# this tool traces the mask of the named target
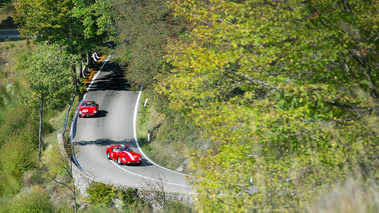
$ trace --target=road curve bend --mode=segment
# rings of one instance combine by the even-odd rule
[[[125,79],[123,71],[118,64],[108,61],[108,56],[101,69],[95,76],[87,90],[82,101],[95,101],[99,104],[100,109],[97,117],[82,118],[78,118],[76,112],[72,127],[72,139],[75,152],[75,158],[78,165],[83,171],[99,180],[113,184],[139,188],[146,188],[163,184],[167,192],[186,193],[193,193],[194,191],[189,185],[185,174],[179,173],[168,169],[158,165],[148,158],[139,146],[135,131],[140,92],[131,91],[129,85]],[[107,159],[105,152],[106,147],[110,146],[115,144],[127,144],[131,146],[134,151],[140,153],[143,157],[143,162],[141,166],[133,165],[118,165],[115,161],[111,161]]]

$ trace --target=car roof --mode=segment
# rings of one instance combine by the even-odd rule
[[[128,145],[119,144],[117,145],[112,146],[114,147],[118,147],[125,146],[130,146]]]

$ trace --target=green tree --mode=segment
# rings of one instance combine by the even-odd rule
[[[168,69],[163,59],[164,50],[163,45],[167,43],[167,38],[176,34],[183,28],[183,24],[180,20],[172,16],[171,11],[168,7],[166,2],[161,0],[150,0],[146,1],[132,0],[114,0],[113,3],[115,11],[115,27],[118,43],[117,53],[120,57],[120,61],[126,68],[126,74],[131,83],[135,85],[144,84],[145,88],[149,89],[150,85],[154,84],[156,74],[163,73]]]
[[[240,1],[217,1],[178,0],[170,2],[176,16],[185,16],[190,23],[186,33],[169,41],[165,58],[173,68],[170,72],[155,76],[159,83],[155,91],[168,96],[172,109],[182,112],[193,124],[203,128],[205,135],[217,145],[205,153],[194,149],[192,164],[196,172],[194,183],[197,189],[199,211],[210,212],[226,211],[230,212],[251,211],[297,211],[310,204],[326,187],[343,180],[357,170],[363,173],[366,178],[378,178],[377,165],[378,130],[374,127],[378,124],[378,41],[375,37],[379,20],[377,16],[378,3],[371,1],[316,1],[295,1],[287,2],[252,0]]]
[[[45,41],[63,46],[67,46],[67,51],[73,54],[83,55],[87,53],[89,62],[91,52],[95,50],[96,45],[104,45],[104,42],[108,41],[108,30],[112,22],[111,17],[111,4],[107,1],[79,0],[60,0],[56,1],[48,0],[40,0],[36,1],[24,0],[18,0],[16,7],[17,13],[15,18],[16,22],[20,23],[20,31],[21,35],[27,38],[31,38],[38,42]]]
[[[39,114],[40,118],[39,127],[39,150],[38,157],[40,160],[42,141],[42,131],[43,111],[44,105],[48,108],[54,108],[64,106],[69,101],[70,95],[73,90],[74,85],[71,84],[72,73],[70,71],[71,65],[75,63],[78,59],[74,56],[69,54],[56,45],[51,45],[44,44],[37,46],[36,50],[27,54],[22,55],[18,64],[18,69],[25,69],[24,77],[28,80],[31,93],[30,94],[30,100],[33,101],[37,99],[39,103]]]
[[[0,0],[0,7],[4,6],[5,5],[10,3],[11,2],[13,1],[11,0]]]

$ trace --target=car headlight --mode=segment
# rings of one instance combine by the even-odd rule
[[[95,110],[92,112],[97,113],[97,111]]]
[[[124,161],[126,161],[126,158],[124,157],[121,159]]]
[[[142,159],[142,157],[139,157],[139,161],[143,160]]]

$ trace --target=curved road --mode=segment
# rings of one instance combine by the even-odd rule
[[[134,138],[134,113],[137,108],[138,93],[130,90],[129,86],[124,77],[123,70],[116,64],[108,61],[94,79],[83,100],[94,100],[99,104],[100,110],[97,117],[89,118],[76,118],[76,133],[73,140],[77,161],[82,169],[90,175],[100,180],[114,184],[118,184],[133,187],[151,187],[151,185],[157,186],[157,182],[164,183],[165,190],[169,192],[188,193],[194,192],[186,180],[184,174],[169,170],[158,165],[153,162],[144,156],[142,165],[119,165],[114,161],[108,160],[105,154],[106,147],[116,144],[127,144],[131,146],[134,151],[144,155],[138,147]]]

